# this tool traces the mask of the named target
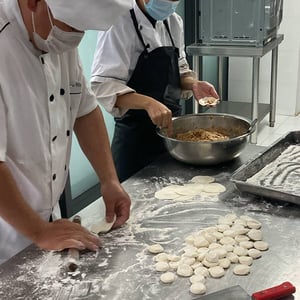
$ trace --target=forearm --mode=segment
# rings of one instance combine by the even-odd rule
[[[10,171],[5,162],[0,162],[0,194],[1,192],[0,201],[0,216],[8,223],[18,231],[31,240],[35,242],[47,224],[27,203],[20,192],[18,187]]]
[[[198,81],[197,80],[191,76],[187,76],[183,75],[181,77],[181,89],[184,90],[192,90],[193,84]]]
[[[98,107],[87,115],[84,116],[77,119],[75,123],[74,130],[78,139],[78,141],[83,151],[93,167],[99,178],[102,184],[111,180],[118,180],[114,166],[110,148],[109,138],[107,132],[103,116],[101,111],[99,107]]]
[[[134,92],[130,93],[129,93],[118,96],[115,105],[116,107],[124,109],[142,109],[147,110],[154,101],[154,99],[150,97]]]

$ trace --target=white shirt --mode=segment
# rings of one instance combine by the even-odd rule
[[[6,162],[12,173],[24,198],[30,205],[43,219],[48,220],[52,210],[63,191],[67,177],[70,157],[72,132],[75,119],[89,113],[96,108],[97,102],[93,93],[87,88],[80,64],[77,49],[60,55],[52,54],[41,54],[30,41],[22,19],[17,0],[3,0],[0,4],[0,43],[1,47],[0,68],[0,161]],[[30,243],[0,217],[0,260],[6,259],[15,254]]]
[[[93,89],[96,94],[99,101],[104,108],[115,117],[121,116],[127,111],[115,107],[117,95],[121,95],[133,91],[126,84],[129,80],[136,66],[138,59],[144,48],[138,37],[129,10],[128,13],[123,15],[118,18],[113,26],[107,32],[98,32],[97,44],[92,67],[92,75],[91,80]],[[132,5],[135,13],[140,31],[146,45],[149,44],[149,52],[159,47],[166,46],[172,46],[172,43],[163,21],[157,21],[154,29],[154,27],[137,5],[135,0]],[[184,40],[183,22],[181,18],[178,14],[174,13],[168,19],[170,30],[175,46],[179,48],[180,57],[179,58],[179,65],[180,75],[186,74],[196,78],[195,73],[190,70],[186,59]],[[193,95],[190,93],[182,93],[182,98],[188,98]]]

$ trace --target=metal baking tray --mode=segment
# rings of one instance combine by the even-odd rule
[[[296,195],[279,189],[275,189],[254,184],[245,181],[251,177],[258,172],[264,167],[269,164],[277,158],[285,149],[291,145],[300,145],[300,131],[291,131],[278,140],[265,150],[236,170],[231,177],[231,181],[235,183],[236,187],[241,191],[261,196],[268,198],[276,199],[297,204],[300,204],[300,195]],[[299,179],[299,185],[300,183],[300,177]]]

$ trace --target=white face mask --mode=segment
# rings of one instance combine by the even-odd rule
[[[41,50],[45,52],[54,53],[59,54],[77,47],[82,39],[84,34],[83,32],[70,32],[64,31],[59,28],[53,24],[50,16],[49,7],[48,9],[48,16],[52,27],[46,40],[41,37],[35,30],[34,13],[32,12],[33,36],[34,41],[36,46]]]

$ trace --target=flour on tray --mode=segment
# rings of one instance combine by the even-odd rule
[[[253,184],[278,190],[294,194],[296,195],[300,195],[300,188],[299,184],[300,178],[300,145],[291,145],[282,152],[276,159],[266,166],[253,176],[248,179],[247,178],[247,182]]]

